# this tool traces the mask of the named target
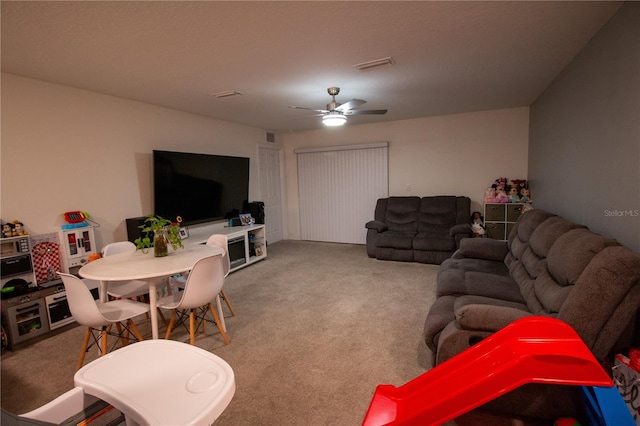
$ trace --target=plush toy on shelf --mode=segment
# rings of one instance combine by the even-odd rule
[[[14,229],[14,225],[10,223],[6,223],[2,225],[2,237],[6,238],[14,236],[13,235]]]
[[[13,223],[14,228],[13,231],[13,236],[21,236],[28,235],[28,233],[24,228],[24,224],[18,220],[14,220]]]
[[[520,202],[519,189],[515,186],[512,185],[509,190],[509,202],[512,203],[516,203]]]
[[[525,187],[520,190],[520,196],[521,194],[520,202],[529,204],[533,203],[533,201],[530,197],[530,193],[529,189]]]
[[[471,220],[471,229],[473,233],[473,237],[483,237],[485,234],[485,228],[484,221],[483,217],[480,212],[476,211],[472,213]]]
[[[485,192],[484,203],[493,203],[495,199],[495,189],[491,187],[489,187]]]
[[[494,203],[508,203],[509,199],[505,189],[508,181],[506,177],[498,177],[492,186],[495,190],[495,194]]]

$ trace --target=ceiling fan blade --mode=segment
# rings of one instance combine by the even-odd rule
[[[367,102],[365,100],[357,99],[353,99],[349,101],[336,107],[336,110],[346,112],[346,111],[364,104]]]
[[[388,110],[386,109],[381,109],[377,110],[353,110],[345,111],[344,115],[350,115],[369,114],[377,114],[381,115],[382,114],[386,114]]]
[[[325,113],[317,113],[319,114],[306,115],[298,117],[292,118],[295,120],[305,119],[313,117],[318,117],[326,115]]]
[[[331,111],[319,109],[315,109],[303,107],[295,106],[289,106],[289,108],[295,109],[299,109],[313,111],[325,114],[329,113]]]

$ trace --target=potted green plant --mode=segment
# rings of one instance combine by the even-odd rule
[[[180,216],[175,223],[156,215],[152,214],[146,217],[144,224],[138,227],[145,233],[145,236],[137,238],[134,242],[137,248],[147,252],[153,245],[155,257],[162,257],[168,255],[168,244],[171,244],[173,249],[184,248],[180,236],[179,230]],[[151,239],[153,237],[153,244]]]

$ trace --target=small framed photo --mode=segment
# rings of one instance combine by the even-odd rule
[[[255,250],[256,256],[262,256],[263,252],[261,247],[256,247]]]
[[[239,216],[241,224],[242,225],[249,225],[253,224],[253,219],[251,215],[252,214],[246,213],[244,214],[240,214]]]
[[[189,236],[188,228],[184,227],[181,227],[179,230],[179,234],[181,239],[187,239]]]

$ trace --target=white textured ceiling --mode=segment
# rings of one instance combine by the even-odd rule
[[[322,109],[331,100],[325,89],[330,86],[340,86],[339,103],[358,97],[369,101],[361,109],[389,109],[385,116],[349,116],[349,124],[357,124],[530,105],[620,7],[622,2],[573,2],[341,1],[260,1],[256,2],[176,1],[109,2],[99,1],[2,1],[1,20],[2,71],[249,125],[273,131],[296,131],[321,127],[321,120],[305,111],[290,109],[289,104]],[[363,73],[354,68],[353,64],[390,56],[396,64]],[[229,90],[241,92],[243,96],[219,99],[211,94]]]

